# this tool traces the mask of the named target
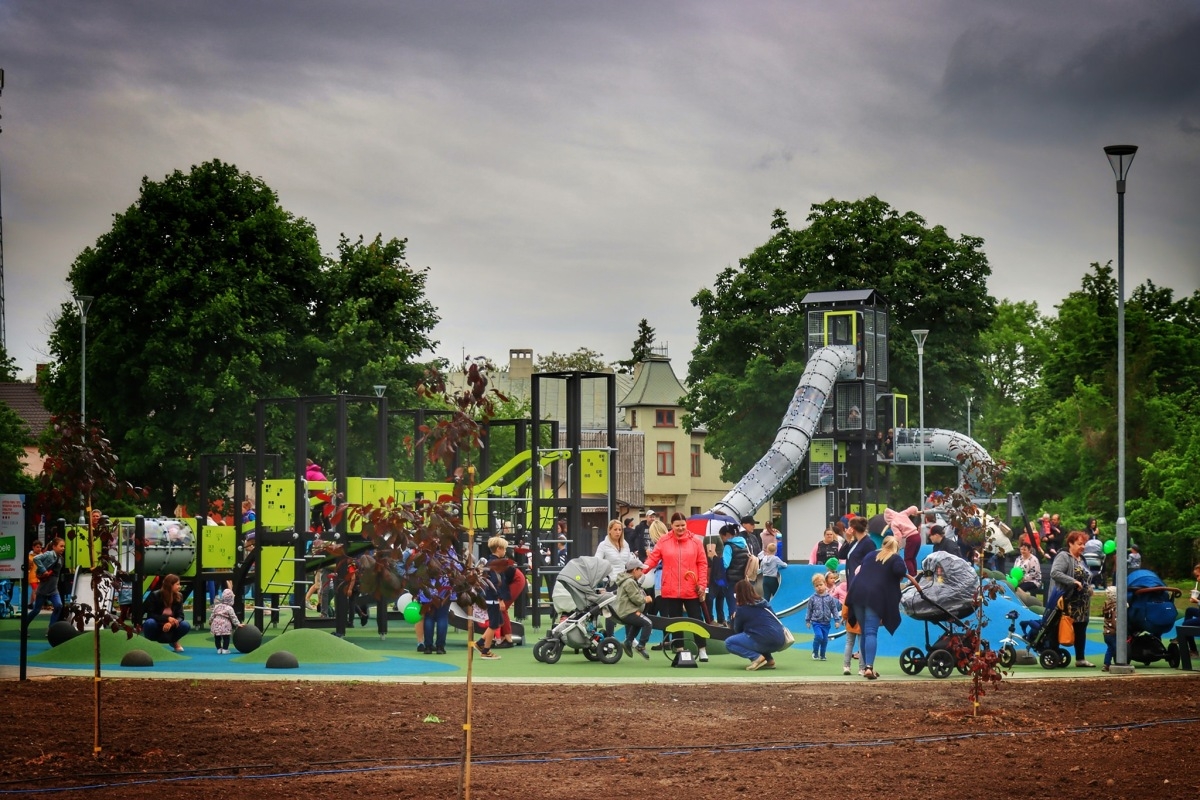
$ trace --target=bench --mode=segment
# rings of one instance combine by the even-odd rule
[[[1193,642],[1200,637],[1200,626],[1180,624],[1176,626],[1176,639],[1179,649],[1179,669],[1187,671],[1192,671],[1190,647],[1185,638],[1191,639]]]

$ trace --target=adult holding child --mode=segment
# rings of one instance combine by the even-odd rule
[[[872,680],[879,677],[873,666],[877,650],[878,629],[882,626],[892,635],[900,624],[900,608],[901,585],[907,577],[907,569],[904,561],[898,554],[900,545],[894,536],[888,536],[876,553],[863,560],[858,574],[850,584],[847,595],[847,603],[852,608],[855,621],[861,625],[861,663],[864,677]]]
[[[32,622],[40,613],[44,605],[50,605],[52,609],[50,625],[60,620],[63,613],[63,606],[59,589],[59,581],[65,565],[63,554],[65,550],[65,541],[60,537],[55,537],[44,551],[32,558],[33,574],[37,581],[37,587],[32,607],[25,617],[26,623]]]

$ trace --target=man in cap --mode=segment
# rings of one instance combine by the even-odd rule
[[[757,556],[762,554],[762,543],[761,539],[755,530],[756,522],[755,518],[749,514],[740,519],[742,530],[742,535],[746,541],[747,547],[751,553]]]
[[[641,522],[637,525],[629,542],[631,553],[643,560],[647,557],[650,542],[649,531],[650,524],[657,517],[656,512],[652,509],[647,509]]]

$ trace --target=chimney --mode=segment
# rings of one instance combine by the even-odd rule
[[[508,373],[510,380],[524,380],[531,379],[533,371],[533,349],[510,349],[509,354],[509,369]]]

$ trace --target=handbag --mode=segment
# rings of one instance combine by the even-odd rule
[[[1058,641],[1059,645],[1066,646],[1073,645],[1075,640],[1074,623],[1072,619],[1063,608],[1063,601],[1061,596],[1057,604],[1061,612],[1059,623],[1058,634]]]
[[[780,625],[782,629],[786,646],[789,648],[795,644],[795,640],[794,636],[788,627],[782,623],[778,616],[772,610],[770,613]]]

